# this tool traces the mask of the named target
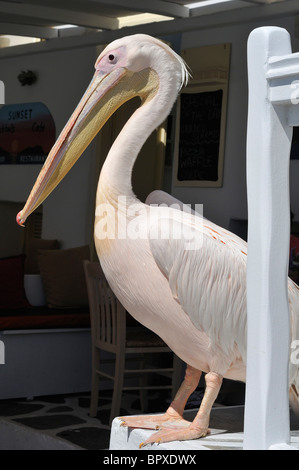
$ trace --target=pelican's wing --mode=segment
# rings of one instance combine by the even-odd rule
[[[187,218],[179,216],[173,212],[171,217],[163,217],[152,221],[149,239],[150,248],[155,261],[161,271],[167,279],[173,296],[197,328],[207,333],[209,337],[215,341],[221,342],[224,349],[234,347],[234,341],[243,341],[246,333],[246,262],[247,244],[238,237],[202,218],[191,215]]]

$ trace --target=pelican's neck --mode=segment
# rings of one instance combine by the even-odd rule
[[[113,144],[107,156],[101,172],[97,194],[97,199],[101,197],[100,193],[105,193],[111,199],[117,200],[118,196],[126,196],[129,200],[136,199],[132,189],[132,170],[137,157],[143,145],[154,130],[165,120],[171,109],[177,94],[177,88],[170,85],[162,87],[161,84],[155,96],[151,100],[147,101],[136,110],[127,122]]]

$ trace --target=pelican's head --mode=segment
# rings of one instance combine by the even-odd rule
[[[182,85],[186,82],[188,74],[183,60],[165,44],[155,38],[141,34],[121,38],[113,42],[102,51],[95,64],[95,72],[91,82],[81,100],[52,148],[42,169],[35,183],[24,207],[17,216],[17,222],[22,226],[30,214],[40,205],[59,183],[81,155],[88,145],[112,114],[125,102],[136,96],[140,96],[143,104],[155,96],[162,84],[166,82],[173,95],[173,102]]]

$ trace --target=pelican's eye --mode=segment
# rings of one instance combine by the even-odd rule
[[[114,50],[108,51],[105,55],[105,52],[103,56],[100,55],[95,64],[95,66],[96,70],[106,72],[106,73],[110,72],[113,68],[113,66],[124,66],[126,62],[126,59],[125,46],[122,46]]]
[[[111,64],[116,64],[118,59],[117,55],[113,53],[109,53],[108,58],[108,62]]]

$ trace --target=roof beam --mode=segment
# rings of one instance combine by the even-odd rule
[[[16,24],[8,23],[4,23],[0,22],[0,31],[1,35],[12,35],[37,38],[47,39],[51,39],[55,38],[59,36],[59,31],[51,27],[41,27],[33,25]]]
[[[250,6],[252,6],[251,0],[247,1],[248,0],[223,0],[220,2],[217,0],[208,0],[210,1],[203,0],[201,5],[195,8],[190,9],[190,16],[197,16],[233,10]]]
[[[194,31],[201,31],[226,26],[232,27],[234,25],[247,24],[251,22],[255,22],[260,23],[266,20],[276,21],[277,19],[292,15],[299,14],[299,4],[298,0],[289,0],[285,2],[277,2],[271,5],[257,5],[252,4],[247,8],[241,8],[229,11],[225,11],[212,14],[206,14],[193,16],[187,19],[177,19],[155,23],[139,25],[111,31],[95,32],[77,37],[65,37],[48,41],[44,41],[34,44],[10,47],[0,49],[0,59],[10,57],[14,57],[32,54],[41,53],[54,52],[53,51],[102,45],[129,34],[145,33],[158,37],[162,37],[173,34]]]
[[[140,0],[90,0],[95,1],[97,5],[101,4],[112,8],[115,7],[120,7],[125,10],[138,12],[143,13],[150,13],[162,15],[171,17],[180,18],[185,18],[189,17],[189,8],[179,4],[172,2],[156,0],[150,0],[148,3]]]
[[[8,22],[13,23],[19,22],[22,17],[22,24],[34,24],[38,22],[41,24],[51,24],[55,25],[64,24],[73,24],[89,28],[104,29],[118,29],[118,20],[114,18],[108,17],[87,13],[66,10],[58,8],[47,7],[36,5],[23,4],[19,3],[16,8],[15,3],[0,2],[0,17],[3,23],[6,18]],[[14,22],[14,15],[18,18]]]
[[[245,2],[259,4],[257,3],[262,4],[271,4],[279,2],[285,2],[289,0],[239,0]]]

